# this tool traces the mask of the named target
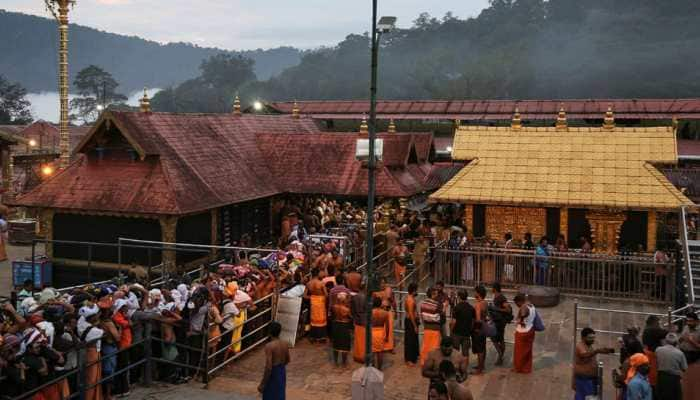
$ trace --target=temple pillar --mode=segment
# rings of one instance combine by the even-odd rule
[[[657,230],[657,213],[654,211],[648,211],[647,224],[647,249],[646,247],[647,252],[656,252],[656,246],[657,236],[656,238]]]
[[[473,234],[473,205],[469,204],[466,204],[464,208],[464,224],[467,229],[467,232]]]
[[[218,242],[219,220],[219,209],[213,209],[210,211],[211,215],[211,245],[215,246],[219,244]],[[212,249],[210,254],[214,257],[217,253],[217,249]]]
[[[591,231],[593,251],[597,253],[614,254],[618,251],[619,238],[622,225],[626,219],[626,215],[623,211],[603,210],[590,210],[586,213],[586,217],[591,227]]]
[[[562,236],[563,234],[568,246],[568,242],[570,239],[568,236],[568,209],[566,208],[560,208],[560,218],[559,231]]]
[[[7,199],[10,195],[11,181],[11,170],[10,166],[11,156],[11,152],[9,147],[7,147],[2,149],[0,153],[2,158],[1,162],[2,168],[2,176],[3,200]]]
[[[48,241],[50,241],[45,243],[45,253],[47,257],[52,258],[53,256],[53,243],[49,242],[53,239],[53,219],[55,214],[53,209],[40,209],[38,213],[39,219],[37,227],[38,229],[37,236],[42,237]]]
[[[177,238],[176,237],[178,217],[172,216],[160,216],[159,220],[161,228],[161,241],[168,243],[176,243]],[[176,250],[164,250],[162,254],[162,258],[163,270],[165,273],[169,273],[177,271],[176,255],[177,257]]]

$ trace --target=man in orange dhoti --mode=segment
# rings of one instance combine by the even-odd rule
[[[442,306],[437,302],[438,292],[435,288],[430,288],[428,291],[429,298],[423,301],[420,306],[420,314],[424,325],[423,340],[420,355],[421,366],[423,366],[429,353],[433,350],[439,348],[441,339],[441,320]]]
[[[325,341],[327,333],[327,310],[326,306],[327,290],[325,286],[319,278],[319,269],[312,269],[312,279],[307,285],[306,291],[304,297],[310,300],[311,342],[321,341]]]
[[[361,291],[364,287],[364,283],[361,283],[358,287],[359,291],[352,297],[351,304],[351,311],[354,327],[353,358],[357,363],[364,363],[365,359],[365,343],[366,305],[366,294]]]
[[[382,308],[382,302],[381,298],[375,297],[373,299],[372,322],[372,352],[374,355],[376,368],[381,370],[383,363],[383,354],[389,335],[389,312]]]

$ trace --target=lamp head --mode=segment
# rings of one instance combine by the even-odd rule
[[[263,103],[260,101],[256,101],[253,103],[253,107],[255,111],[262,111],[263,107]]]
[[[395,26],[397,18],[392,16],[385,16],[381,17],[377,24],[377,32],[380,33],[387,33],[395,29]]]
[[[35,147],[37,144],[36,140],[34,139],[30,139],[28,143],[30,147]]]

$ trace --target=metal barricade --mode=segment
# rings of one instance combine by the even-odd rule
[[[457,285],[472,285],[499,282],[504,286],[537,285],[559,287],[563,293],[590,296],[601,296],[611,298],[642,300],[661,303],[671,303],[674,299],[673,283],[677,267],[673,261],[665,264],[654,263],[653,258],[646,256],[611,256],[585,253],[553,253],[548,256],[538,256],[532,251],[492,248],[474,247],[463,249],[443,248],[436,248],[435,267],[435,279]]]

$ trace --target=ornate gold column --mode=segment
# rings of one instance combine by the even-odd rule
[[[161,241],[168,243],[175,243],[177,239],[176,236],[178,217],[172,216],[161,216],[159,220],[161,228]],[[166,272],[172,272],[176,271],[177,264],[176,263],[176,251],[172,250],[163,250],[162,257],[163,270]]]
[[[614,254],[617,252],[621,227],[626,218],[625,212],[613,210],[590,210],[586,213],[586,217],[591,227],[591,234],[593,242],[593,251],[597,253]]]
[[[39,218],[38,225],[38,236],[48,240],[53,240],[53,220],[55,213],[53,209],[40,209],[38,213]],[[49,258],[53,257],[53,243],[45,243],[45,253]]]
[[[568,209],[566,208],[560,208],[560,224],[559,228],[560,234],[564,235],[566,241],[569,241],[570,239],[568,236]]]
[[[59,12],[58,16],[59,30],[59,84],[60,106],[59,144],[60,150],[60,168],[65,168],[68,166],[70,157],[70,137],[68,125],[69,101],[68,95],[69,89],[68,58],[68,19],[69,5],[70,1],[66,0],[58,0]]]
[[[466,229],[467,227],[467,232],[473,234],[473,205],[471,204],[467,204],[465,205],[464,214],[464,222]]]
[[[657,217],[657,212],[653,211],[648,211],[647,226],[647,252],[654,252],[656,249]]]

